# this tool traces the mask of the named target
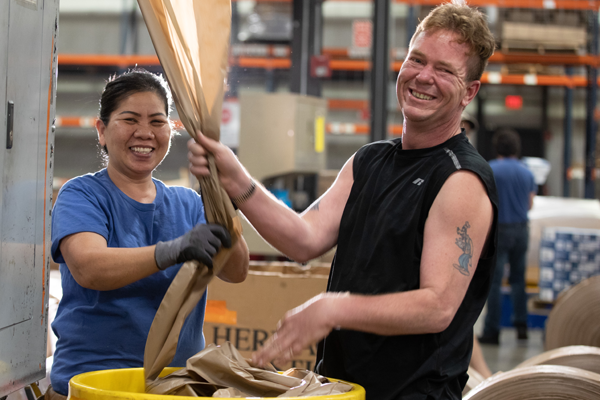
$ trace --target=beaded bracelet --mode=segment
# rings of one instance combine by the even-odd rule
[[[256,184],[254,180],[251,180],[251,183],[247,190],[241,194],[235,197],[231,198],[231,200],[233,204],[238,206],[249,199],[255,191],[256,189]]]

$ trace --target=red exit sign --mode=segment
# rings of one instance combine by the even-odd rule
[[[521,109],[523,104],[523,100],[522,96],[516,95],[507,95],[505,98],[505,105],[507,109],[515,110],[519,110]]]

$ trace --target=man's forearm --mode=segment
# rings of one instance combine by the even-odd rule
[[[335,325],[341,328],[366,332],[382,335],[399,335],[437,333],[445,330],[454,317],[456,310],[445,302],[432,289],[420,289],[406,292],[378,295],[356,295],[328,298],[328,306],[332,307],[331,314]]]
[[[366,332],[385,336],[435,333],[444,330],[453,316],[455,311],[442,306],[445,302],[438,301],[438,296],[432,295],[433,291],[426,288],[408,292],[372,296],[329,292],[318,295],[292,310],[288,311],[279,323],[276,334],[272,336],[262,349],[253,355],[253,360],[260,365],[275,359],[285,363],[294,354],[298,354],[309,345],[316,343],[324,338],[334,329],[345,329]]]
[[[239,206],[240,210],[256,230],[268,243],[291,259],[300,262],[305,262],[322,254],[325,250],[320,249],[315,239],[316,233],[312,233],[312,228],[302,217],[279,201],[265,189],[259,185],[252,197]]]

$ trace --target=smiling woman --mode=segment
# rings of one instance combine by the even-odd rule
[[[60,266],[63,294],[52,328],[58,338],[51,375],[53,391],[66,396],[69,378],[81,373],[96,370],[142,366],[146,338],[157,310],[170,284],[184,261],[196,260],[210,267],[214,256],[222,246],[231,248],[231,237],[223,226],[207,224],[201,196],[189,188],[167,186],[152,177],[152,173],[168,154],[172,133],[169,117],[172,101],[168,85],[162,77],[142,70],[133,70],[109,80],[101,97],[99,118],[96,124],[98,139],[107,159],[106,168],[94,173],[74,178],[65,184],[58,195],[52,214],[52,256]],[[202,329],[206,299],[205,294],[185,323],[180,335],[176,354],[172,366],[183,366],[188,358],[204,348]],[[218,276],[231,282],[244,281],[247,272],[248,254],[244,239],[236,241],[231,257]]]
[[[153,153],[153,161],[158,160],[158,162],[150,172],[162,161],[168,152],[172,135],[171,122],[169,118],[172,105],[172,97],[166,82],[160,75],[156,75],[140,70],[134,70],[126,74],[110,79],[103,92],[100,102],[99,118],[95,124],[99,135],[99,142],[106,156],[110,153],[107,141],[122,139],[131,139],[138,142],[135,150],[137,153],[148,154]],[[160,148],[153,147],[155,141],[160,141]],[[119,151],[115,147],[112,151]],[[166,149],[164,147],[166,137]]]
[[[96,124],[99,142],[108,155],[108,163],[107,168],[109,176],[119,187],[119,181],[129,178],[134,179],[147,177],[151,175],[153,170],[161,163],[169,150],[172,135],[169,120],[164,101],[155,92],[141,92],[131,94],[120,102],[119,106],[112,112],[107,125],[99,118]]]

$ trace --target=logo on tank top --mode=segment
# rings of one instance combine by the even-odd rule
[[[419,178],[418,178],[412,182],[414,184],[418,186],[420,186],[424,181],[423,179]]]

